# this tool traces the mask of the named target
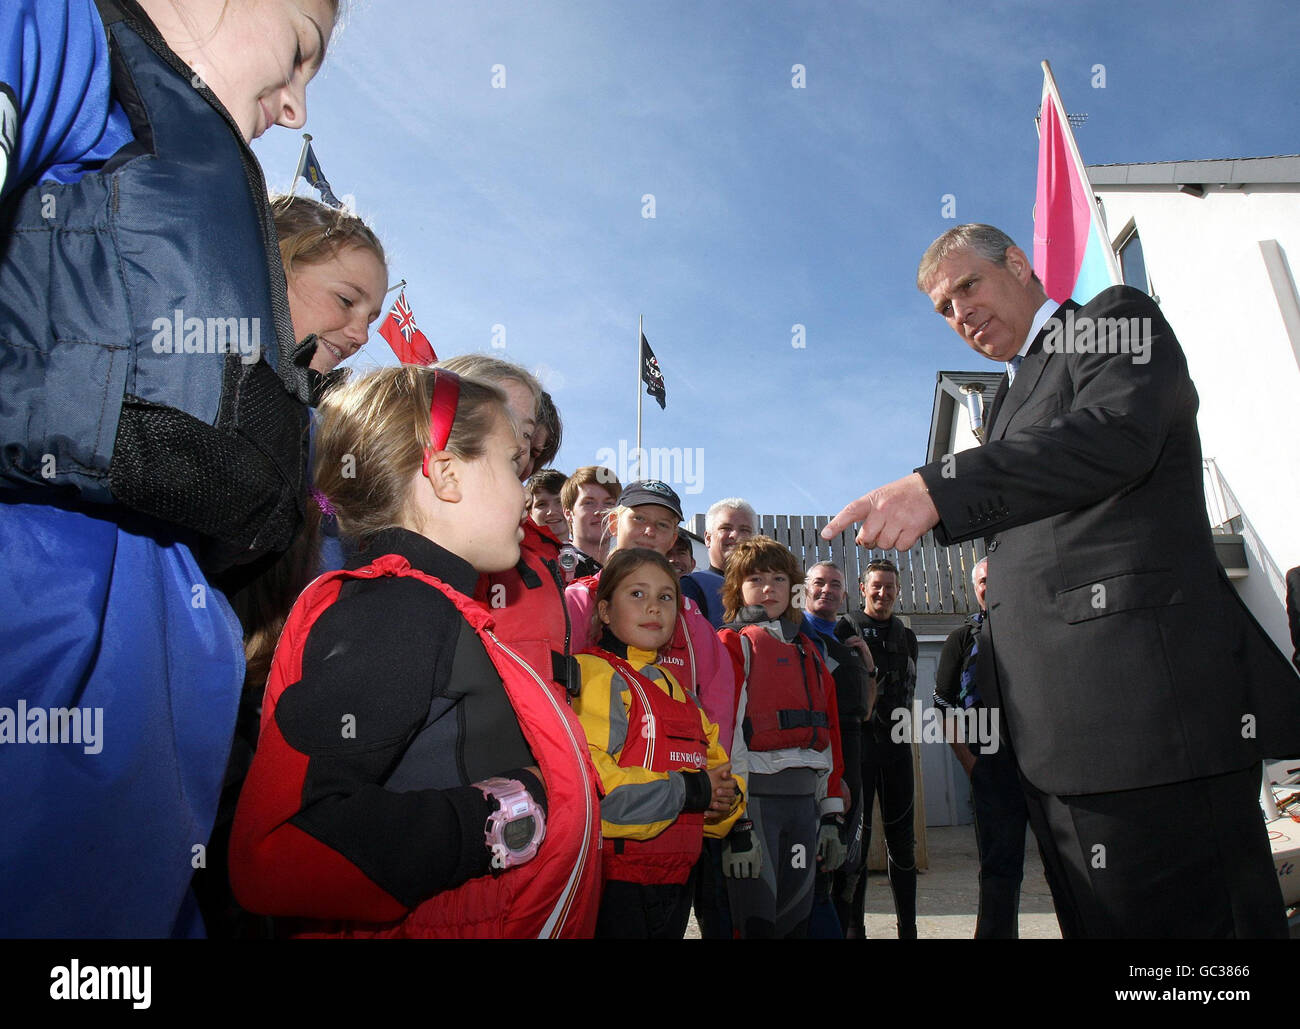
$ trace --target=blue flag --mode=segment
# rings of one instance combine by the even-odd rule
[[[342,209],[344,204],[335,196],[309,141],[304,149],[297,175],[303,178],[314,188],[319,192],[322,202],[336,209]]]

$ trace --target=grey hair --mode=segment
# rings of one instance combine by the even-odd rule
[[[917,287],[922,292],[928,292],[927,285],[941,262],[952,253],[959,250],[971,250],[979,257],[999,265],[1005,265],[1007,250],[1016,245],[1013,239],[996,227],[981,223],[966,223],[950,229],[932,242],[923,255],[917,271]]]
[[[987,556],[978,562],[973,568],[971,577],[972,587],[976,587],[976,581],[981,567],[986,567],[988,562]]]
[[[829,560],[822,560],[815,562],[807,568],[805,575],[806,579],[811,576],[813,570],[819,567],[826,567],[831,568],[840,574],[841,578],[845,577],[844,571],[836,562]]]
[[[735,510],[740,511],[748,515],[757,531],[758,515],[750,503],[740,497],[729,497],[716,502],[708,508],[706,515],[706,531],[711,531],[715,528],[718,517],[724,510]]]

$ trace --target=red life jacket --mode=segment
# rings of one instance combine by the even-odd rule
[[[668,645],[660,650],[658,663],[672,673],[681,685],[693,694],[698,694],[699,684],[694,645],[681,612],[678,613],[673,636]],[[574,584],[583,586],[594,596],[599,588],[599,573],[574,580]]]
[[[497,637],[526,661],[542,679],[552,684],[558,697],[565,702],[579,684],[570,660],[570,624],[564,598],[565,583],[558,563],[560,544],[550,532],[525,519],[520,559],[515,568],[480,576],[474,598],[489,608]]]
[[[674,698],[619,656],[597,647],[586,650],[610,663],[629,686],[628,735],[618,759],[621,767],[641,767],[654,772],[705,770],[708,762],[708,741],[699,707],[691,697]],[[605,879],[650,884],[685,883],[702,850],[704,812],[682,812],[672,824],[650,840],[605,838],[602,857]]]
[[[579,720],[521,657],[502,644],[493,632],[490,612],[437,578],[412,568],[404,557],[388,553],[364,568],[331,572],[317,578],[299,598],[284,629],[269,676],[262,721],[263,734],[279,734],[272,717],[275,705],[286,687],[300,680],[303,647],[313,623],[336,599],[345,580],[407,575],[441,591],[475,630],[502,681],[525,738],[542,772],[548,801],[546,835],[535,858],[496,876],[482,876],[423,901],[397,922],[385,924],[340,923],[302,935],[342,937],[505,937],[580,938],[593,936],[600,895],[598,780]]]
[[[746,672],[747,696],[744,729],[747,746],[751,751],[767,751],[791,748],[822,750],[830,743],[829,702],[816,649],[799,635],[791,644],[778,639],[761,626],[749,625],[738,631],[748,643]]]

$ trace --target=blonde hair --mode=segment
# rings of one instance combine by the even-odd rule
[[[329,392],[319,407],[322,418],[316,437],[314,482],[333,508],[342,532],[360,539],[402,524],[408,506],[411,477],[421,466],[425,449],[431,446],[430,409],[435,374],[433,368],[414,366],[386,367],[355,378]],[[461,460],[472,461],[483,455],[485,441],[500,417],[515,431],[504,394],[492,384],[461,377],[458,406],[446,450]]]
[[[375,233],[355,215],[304,196],[288,194],[273,196],[270,201],[278,237],[282,264],[287,275],[299,265],[323,263],[332,259],[345,247],[355,247],[372,252],[386,268],[386,256],[382,245]]]
[[[482,353],[461,354],[438,362],[436,367],[454,372],[460,376],[472,378],[495,385],[508,381],[517,381],[532,394],[534,401],[534,418],[538,417],[543,389],[537,378],[521,366]]]
[[[606,512],[604,527],[602,531],[602,545],[614,545],[610,555],[624,549],[618,542],[618,535],[610,528],[611,524],[617,525],[625,513],[633,511],[638,507],[649,506],[662,506],[668,509],[666,505],[661,504],[657,505],[652,501],[644,501],[633,505],[617,504]],[[641,549],[650,549],[639,541],[634,546]],[[605,485],[597,481],[595,485]],[[680,527],[680,520],[678,520],[678,531]],[[674,543],[678,537],[674,534]]]

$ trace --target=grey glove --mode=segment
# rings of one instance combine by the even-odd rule
[[[746,819],[738,821],[723,842],[722,863],[724,874],[727,878],[758,878],[762,867],[762,852],[758,837],[753,831],[753,821]]]
[[[822,818],[818,836],[818,858],[823,872],[838,869],[844,862],[846,855],[846,848],[841,837],[841,827],[842,819],[836,815],[827,815]]]

